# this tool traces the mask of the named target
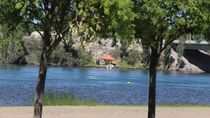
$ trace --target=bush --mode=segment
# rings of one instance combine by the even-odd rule
[[[37,51],[32,52],[34,53],[30,53],[28,54],[30,55],[26,56],[26,61],[27,59],[28,64],[37,64],[35,65],[39,64],[41,54],[41,50],[37,50]]]
[[[83,49],[79,49],[79,61],[80,59],[79,64],[81,66],[86,65],[91,63],[93,59],[93,58],[90,52],[87,52]]]
[[[127,64],[134,66],[141,61],[141,56],[139,51],[134,50],[130,50],[128,53],[128,56],[123,59],[127,62]]]
[[[50,60],[51,63],[60,64],[61,64],[61,62],[62,58],[66,58],[63,56],[65,56],[65,52],[63,51],[58,47],[56,50],[55,49],[51,55]]]
[[[147,68],[150,62],[150,49],[147,47],[143,47],[143,52],[141,54],[142,59],[141,57],[141,63],[143,63],[144,68]]]
[[[171,45],[167,47],[164,51],[163,56],[162,55],[160,61],[163,62],[163,65],[165,69],[169,69],[171,65],[172,64],[174,59],[170,56],[171,54],[171,49],[172,49]]]
[[[50,59],[50,63],[54,65],[72,66],[81,66],[86,65],[92,62],[93,58],[91,54],[82,49],[74,49],[74,52],[66,52],[59,47],[59,48],[56,49],[52,54]],[[76,52],[76,56],[75,54]]]
[[[121,52],[121,50],[119,49],[115,49],[112,53],[111,51],[111,55],[117,58],[120,58]]]
[[[11,31],[7,25],[2,25],[1,27],[0,25],[0,30],[1,34],[0,39],[0,53],[1,57],[0,57],[2,62],[4,63],[11,64],[15,63],[16,61],[22,57],[24,57],[25,54],[22,43],[21,44],[23,36],[22,28],[19,26],[15,27],[17,28],[13,30],[15,31]]]

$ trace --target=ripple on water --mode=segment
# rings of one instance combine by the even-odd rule
[[[54,90],[60,92],[66,92],[73,95],[78,98],[85,100],[93,100],[101,103],[110,104],[146,104],[148,97],[148,73],[144,71],[138,70],[110,70],[94,68],[77,68],[55,67],[50,67],[47,75],[46,88],[48,90]],[[196,74],[174,73],[158,72],[157,79],[157,102],[160,104],[180,104],[184,103],[197,104],[206,104],[210,105],[210,79],[208,74]],[[37,79],[38,67],[36,66],[0,66],[0,106],[31,105],[34,94],[35,87]]]

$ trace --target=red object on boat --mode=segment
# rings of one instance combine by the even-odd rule
[[[106,60],[111,61],[115,61],[116,59],[110,55],[105,55],[107,56],[104,56],[100,58],[97,59],[101,60]]]

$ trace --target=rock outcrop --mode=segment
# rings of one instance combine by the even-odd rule
[[[177,53],[172,49],[171,52],[170,59],[170,63],[169,70],[177,71],[192,72],[210,72],[210,68],[210,65],[205,64],[210,62],[210,57],[207,52],[201,51],[191,50],[186,50],[183,56],[179,57]],[[84,43],[85,46],[83,48],[89,53],[93,56],[93,59],[97,59],[101,56],[108,54],[113,54],[113,52],[121,51],[120,50],[121,43],[118,41],[114,47],[112,45],[112,39],[95,39],[95,41],[89,42]],[[41,37],[39,33],[38,32],[34,32],[29,36],[27,36],[23,38],[27,51],[28,49],[29,55],[26,55],[26,57],[24,61],[24,65],[25,63],[34,64],[38,64],[39,60],[37,57],[40,53],[41,49]],[[129,46],[128,50],[135,50],[139,52],[140,55],[143,51],[143,49],[141,43],[135,42],[134,42]],[[78,49],[82,47],[81,43],[79,38],[75,40],[74,41],[73,48]],[[199,61],[199,58],[202,58],[202,61]],[[60,48],[62,48],[63,44],[62,45],[61,43]],[[117,57],[115,57],[119,59],[121,58]],[[207,67],[205,66],[209,66],[209,67]],[[19,59],[20,60],[23,58]]]
[[[186,56],[178,57],[178,55],[172,48],[171,52],[171,56],[174,60],[175,61],[171,64],[171,68],[169,69],[176,71],[193,72],[205,72],[197,66],[189,62],[185,57]],[[184,65],[180,67],[177,67],[180,65],[179,62],[180,64],[179,60],[183,61],[180,63],[184,63]],[[191,58],[193,58],[192,56]]]

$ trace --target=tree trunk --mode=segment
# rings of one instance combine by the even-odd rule
[[[35,98],[34,105],[34,118],[42,118],[42,114],[43,100],[44,93],[45,83],[46,76],[47,70],[48,57],[49,58],[47,47],[46,49],[44,45],[42,52],[40,60],[39,73],[38,82],[36,88]]]
[[[155,118],[156,104],[156,78],[157,66],[159,58],[158,51],[157,49],[151,48],[150,66],[149,69],[149,94],[148,109],[148,118]]]

